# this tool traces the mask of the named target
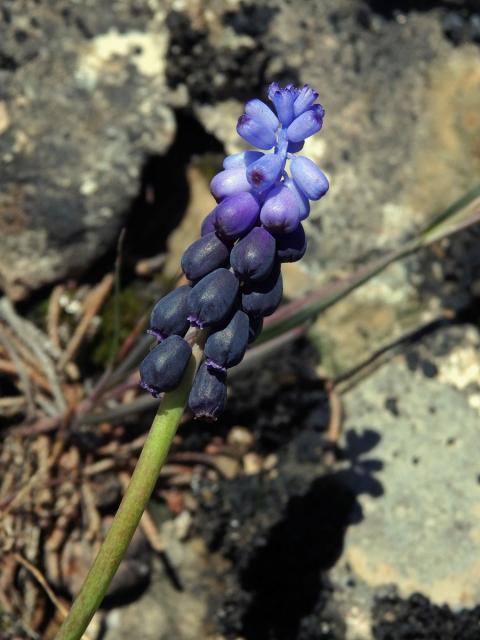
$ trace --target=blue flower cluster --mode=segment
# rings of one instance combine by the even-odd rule
[[[259,99],[249,100],[237,125],[238,134],[255,147],[272,153],[249,150],[225,157],[222,171],[211,180],[211,191],[218,204],[202,223],[201,238],[186,249],[181,261],[183,272],[191,284],[179,287],[160,300],[152,311],[149,332],[160,341],[140,365],[141,385],[155,396],[180,384],[191,355],[191,347],[184,338],[190,326],[206,332],[204,359],[196,374],[189,398],[189,406],[195,416],[215,420],[226,406],[226,370],[241,361],[248,346],[261,332],[264,317],[273,313],[281,302],[283,290],[281,263],[297,261],[303,257],[307,244],[302,222],[310,213],[310,200],[318,200],[328,191],[328,179],[317,165],[307,157],[294,155],[302,150],[305,139],[319,131],[323,126],[324,108],[316,102],[318,94],[306,84],[301,90],[289,84],[283,89],[273,82],[267,92],[276,112]],[[290,174],[285,170],[288,161]]]

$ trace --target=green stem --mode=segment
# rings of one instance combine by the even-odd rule
[[[107,535],[76,599],[55,640],[79,640],[102,601],[132,538],[153,491],[161,468],[167,455],[183,413],[196,369],[202,354],[201,348],[195,344],[189,366],[179,387],[165,395],[156,415],[126,492]]]

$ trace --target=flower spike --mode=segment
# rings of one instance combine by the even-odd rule
[[[274,81],[267,89],[272,108],[257,98],[248,101],[237,123],[237,132],[246,141],[262,151],[250,149],[225,157],[222,170],[211,180],[210,189],[218,204],[205,218],[201,226],[201,237],[185,250],[180,264],[189,283],[162,298],[153,309],[150,331],[161,342],[145,359],[140,368],[142,386],[155,395],[178,384],[190,354],[188,327],[204,336],[198,342],[204,344],[203,360],[194,379],[188,402],[194,417],[215,421],[226,406],[228,370],[241,361],[247,348],[262,332],[263,318],[274,312],[281,302],[283,290],[281,264],[301,260],[307,249],[307,237],[302,223],[310,213],[310,200],[319,200],[329,189],[328,178],[309,157],[295,155],[303,148],[305,139],[322,130],[325,112],[323,106],[317,103],[318,93],[308,85],[298,89],[290,83],[283,87]]]

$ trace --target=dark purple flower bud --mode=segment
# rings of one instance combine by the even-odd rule
[[[304,146],[304,142],[303,140],[299,142],[290,142],[288,143],[287,152],[290,153],[296,153],[302,150]]]
[[[217,233],[223,238],[227,240],[234,240],[246,234],[257,222],[259,210],[259,204],[255,196],[248,192],[242,192],[224,199],[215,209],[215,219],[214,223]]]
[[[318,200],[328,191],[329,185],[327,177],[313,161],[306,157],[301,156],[293,158],[291,162],[290,168],[292,176],[296,184],[309,200]]]
[[[285,163],[285,159],[282,155],[275,153],[265,155],[247,167],[247,179],[252,187],[259,191],[263,191],[271,187],[278,179],[283,169]]]
[[[255,283],[249,283],[244,285],[242,291],[242,308],[249,316],[256,317],[262,317],[270,315],[275,311],[281,302],[283,291],[283,284],[281,272],[277,265],[265,280]]]
[[[295,117],[299,115],[305,111],[313,105],[315,101],[318,97],[318,93],[312,89],[309,85],[305,85],[300,91],[294,103],[294,113]]]
[[[275,132],[279,126],[279,122],[277,118],[270,108],[265,103],[258,99],[252,99],[245,104],[245,113],[249,116],[255,119],[266,128]]]
[[[186,249],[181,259],[181,266],[184,273],[189,280],[198,280],[212,271],[228,263],[230,248],[217,236],[215,232],[211,232],[197,240]]]
[[[249,191],[251,186],[247,179],[246,170],[243,166],[238,168],[227,169],[215,175],[210,184],[210,189],[217,202],[228,196],[245,191]]]
[[[219,268],[202,278],[191,290],[188,297],[188,319],[192,325],[201,328],[211,326],[219,323],[226,322],[233,309],[239,288],[239,281],[230,271],[224,268]]]
[[[231,266],[240,280],[249,280],[254,281],[261,280],[268,276],[274,264],[276,247],[274,238],[267,230],[261,227],[254,227],[251,231],[234,246],[231,252],[230,259]]]
[[[300,221],[304,220],[308,217],[310,210],[310,203],[308,199],[292,179],[288,177],[284,181],[285,186],[292,191],[295,197]]]
[[[254,118],[250,117],[245,112],[239,119],[237,125],[237,131],[239,135],[252,145],[265,150],[271,149],[274,145],[276,141],[275,132],[268,128],[266,128]]]
[[[163,340],[171,335],[178,335],[183,337],[186,333],[190,325],[187,318],[188,312],[188,298],[191,288],[188,284],[175,289],[160,299],[153,308],[150,319],[150,328],[148,332],[159,340]]]
[[[292,233],[286,234],[278,235],[276,239],[277,251],[277,257],[282,262],[294,262],[300,260],[305,254],[307,246],[307,242],[305,232],[302,225],[300,223],[297,228]]]
[[[209,213],[204,219],[201,226],[201,236],[204,236],[210,233],[215,231],[215,227],[214,223],[215,219],[215,209]]]
[[[294,103],[296,96],[296,92],[292,85],[287,85],[284,89],[280,89],[277,84],[278,89],[269,91],[269,99],[273,102],[279,119],[283,127],[288,127],[294,118]]]
[[[183,377],[191,356],[191,347],[184,339],[176,335],[172,335],[159,344],[145,357],[140,366],[140,370],[141,386],[155,396],[163,392],[169,391],[177,387]]]
[[[261,152],[252,150],[248,150],[227,156],[223,162],[223,168],[226,169],[240,168],[241,167],[246,168],[248,165],[262,157],[264,154]]]
[[[241,361],[244,355],[248,344],[249,332],[249,316],[239,309],[233,316],[229,323],[223,329],[211,333],[206,340],[204,351],[207,367],[219,370],[224,372],[229,368],[233,367]]]
[[[272,189],[262,207],[260,214],[260,219],[263,225],[270,231],[275,234],[282,233],[289,233],[297,227],[300,221],[299,216],[299,209],[296,198],[292,191],[282,184]]]
[[[257,337],[261,334],[263,327],[263,317],[250,317],[249,330],[249,337],[248,342],[249,344],[255,341]]]
[[[300,142],[319,131],[322,127],[323,124],[324,110],[321,105],[314,105],[314,106],[301,114],[291,123],[287,130],[287,136],[290,141],[295,142]]]
[[[225,410],[227,398],[226,376],[222,372],[209,369],[205,363],[202,363],[197,372],[190,393],[188,403],[189,407],[193,413],[195,418],[202,418],[209,421],[215,421],[221,413]]]

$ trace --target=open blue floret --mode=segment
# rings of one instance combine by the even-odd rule
[[[281,263],[300,260],[308,247],[302,222],[310,213],[310,201],[322,198],[329,189],[328,179],[315,162],[303,155],[296,155],[303,148],[305,140],[322,129],[325,110],[317,103],[318,93],[307,85],[300,89],[290,84],[282,88],[273,82],[267,91],[272,108],[258,98],[247,102],[237,124],[237,131],[242,138],[260,150],[248,150],[225,157],[221,171],[212,179],[210,187],[217,204],[202,223],[201,238],[189,246],[182,257],[181,266],[190,283],[163,297],[153,310],[149,332],[161,342],[146,358],[140,368],[142,386],[155,395],[179,385],[189,355],[188,346],[183,338],[190,326],[205,333],[204,360],[198,371],[190,394],[189,405],[195,417],[214,420],[225,408],[227,370],[241,361],[249,343],[253,342],[262,330],[263,318],[273,313],[280,304],[283,290]]]
[[[291,233],[303,218],[308,216],[309,209],[308,200],[319,200],[328,190],[328,180],[319,167],[309,158],[293,156],[303,148],[304,141],[322,129],[325,111],[322,105],[314,103],[319,94],[306,84],[301,90],[291,85],[281,88],[276,82],[269,86],[268,97],[273,104],[276,114],[264,103],[257,99],[248,102],[237,124],[237,132],[248,142],[264,150],[274,150],[259,157],[236,154],[225,166],[235,166],[236,183],[245,185],[245,178],[251,188],[251,192],[257,196],[261,205],[260,219],[264,227],[276,233],[283,228],[285,233]],[[216,197],[231,181],[231,177],[224,172],[212,180],[212,191]],[[291,160],[291,178],[286,169],[286,163]],[[292,202],[291,191],[295,194],[296,203]],[[287,186],[288,191],[280,187]],[[221,188],[222,181],[226,185]]]

